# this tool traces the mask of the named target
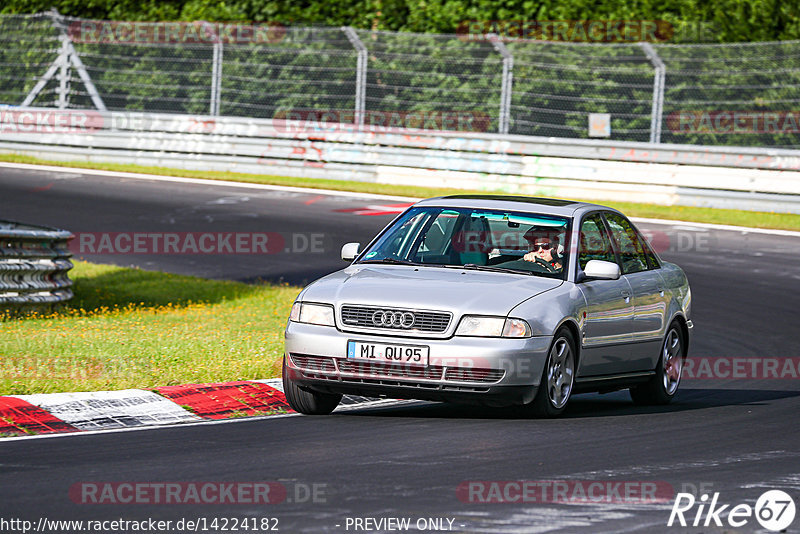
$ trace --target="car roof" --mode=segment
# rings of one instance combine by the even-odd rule
[[[422,200],[415,206],[431,206],[510,210],[573,217],[580,211],[590,211],[598,209],[617,211],[612,208],[591,203],[569,200],[511,195],[472,195],[464,194],[439,197]]]

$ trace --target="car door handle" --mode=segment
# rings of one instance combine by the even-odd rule
[[[631,294],[627,291],[621,291],[621,295],[622,295],[626,302],[629,302]]]

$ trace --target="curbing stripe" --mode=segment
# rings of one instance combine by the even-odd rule
[[[0,396],[0,434],[18,434],[4,439],[18,439],[28,434],[49,435],[72,433],[79,435],[101,431],[130,430],[148,426],[163,426],[182,423],[194,424],[250,416],[261,418],[299,415],[290,408],[283,393],[282,378],[205,384],[157,387],[158,392],[135,389],[107,391]],[[421,402],[412,400],[382,399],[345,395],[336,411],[340,412],[363,408],[389,407]]]
[[[278,413],[287,413],[292,411],[287,402],[282,391],[267,384],[251,381],[240,381],[236,382],[203,384],[192,384],[176,386],[157,387],[159,394],[189,410],[200,417],[208,419],[223,419],[233,417],[260,415],[272,415]]]
[[[39,434],[61,432],[75,432],[79,429],[45,411],[39,407],[20,398],[8,396],[10,397],[0,397],[0,433],[29,434],[27,433]]]
[[[188,412],[172,402],[150,391],[131,389],[126,390],[71,393],[21,395],[16,397],[35,405],[81,430],[109,429],[148,425],[157,425],[196,421],[201,418]]]

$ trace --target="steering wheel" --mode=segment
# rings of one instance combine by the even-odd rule
[[[557,272],[554,266],[551,264],[542,259],[543,258],[536,257],[534,261],[534,263],[535,263],[541,266],[546,269],[549,273],[555,273]]]

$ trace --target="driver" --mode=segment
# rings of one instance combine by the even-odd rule
[[[526,261],[543,263],[555,272],[562,269],[561,258],[558,254],[557,249],[559,242],[558,236],[553,233],[552,230],[533,227],[522,236],[528,243],[529,252],[522,257]]]

